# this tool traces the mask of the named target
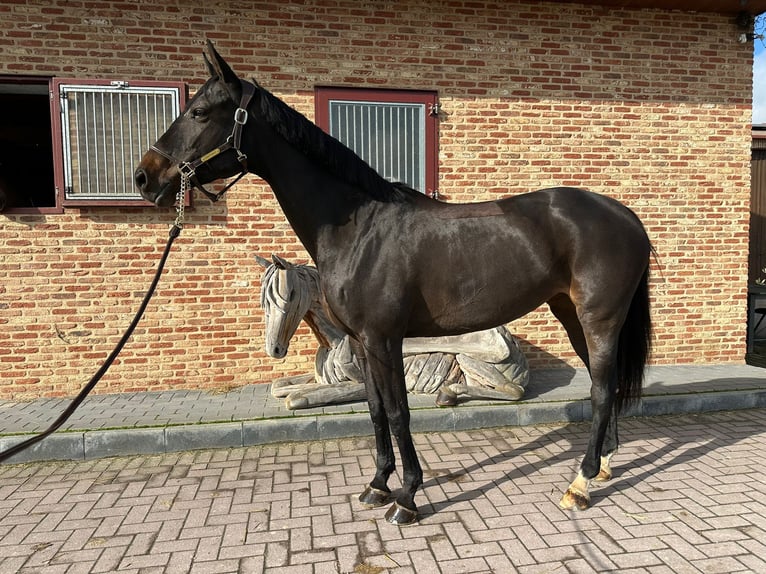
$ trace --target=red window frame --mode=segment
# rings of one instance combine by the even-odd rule
[[[438,189],[438,92],[421,90],[378,89],[370,88],[349,88],[317,86],[315,90],[315,116],[317,125],[329,134],[330,123],[330,101],[373,102],[399,104],[425,104],[425,190],[420,190],[429,196],[434,196]]]

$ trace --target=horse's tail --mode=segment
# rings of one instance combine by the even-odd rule
[[[649,288],[649,269],[648,264],[633,296],[625,322],[619,334],[617,357],[618,385],[618,392],[616,398],[616,408],[618,413],[637,403],[641,396],[645,368],[651,348],[652,329],[650,313]]]

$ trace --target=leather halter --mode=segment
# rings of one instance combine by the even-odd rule
[[[234,125],[231,133],[224,143],[211,151],[204,154],[195,160],[183,162],[177,159],[170,154],[162,150],[155,145],[151,145],[150,149],[158,153],[172,162],[177,164],[182,176],[187,178],[191,185],[199,190],[212,202],[216,202],[237,182],[248,173],[247,164],[247,156],[241,151],[240,146],[243,129],[248,120],[248,113],[247,109],[252,98],[256,91],[256,87],[253,83],[240,79],[242,90],[239,106],[234,113]],[[241,172],[218,193],[214,193],[206,189],[197,179],[196,171],[199,167],[228,150],[234,150],[237,155],[237,160],[241,166]]]

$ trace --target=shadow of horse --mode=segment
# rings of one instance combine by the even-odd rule
[[[735,390],[766,390],[766,370],[763,375],[756,373],[744,375],[740,374],[712,378],[705,380],[700,377],[689,376],[687,381],[679,382],[668,381],[660,374],[656,375],[649,373],[643,391],[643,396],[649,396],[685,393],[696,393]],[[699,369],[709,368],[704,366]]]
[[[525,494],[518,488],[510,492],[507,484],[522,480],[540,482],[535,488],[536,494],[549,487],[554,498],[559,489],[550,479],[559,482],[563,466],[569,467],[573,475],[578,467],[578,458],[587,440],[588,422],[562,424],[520,445],[514,445],[515,432],[526,433],[523,427],[480,431],[483,437],[476,444],[449,448],[451,454],[471,454],[486,447],[487,440],[499,452],[456,471],[445,470],[450,466],[455,467],[455,457],[427,466],[424,473],[430,476],[422,486],[430,502],[420,506],[423,519],[458,505],[484,497],[499,489],[511,501],[515,495],[524,498]],[[745,411],[739,411],[735,422],[730,412],[677,415],[653,418],[627,418],[621,420],[621,429],[628,440],[623,442],[613,467],[614,479],[593,491],[592,506],[597,507],[609,495],[630,492],[619,499],[623,511],[639,513],[644,510],[637,504],[628,504],[650,499],[637,488],[649,477],[668,470],[695,470],[688,465],[720,450],[728,449],[763,430],[758,421],[748,419]],[[713,424],[732,425],[725,432],[712,428]],[[648,451],[645,444],[663,443],[657,450]],[[482,483],[460,490],[468,480]],[[482,480],[482,474],[491,474],[490,479]],[[551,503],[558,509],[555,498]],[[662,488],[652,487],[655,492]],[[513,468],[505,470],[510,463]]]
[[[545,364],[545,368],[530,368],[530,379],[525,390],[524,401],[534,399],[557,388],[563,388],[570,384],[580,371],[587,379],[587,373],[582,369],[576,369],[566,362],[521,338],[517,337],[522,351],[527,358],[534,358],[534,362]],[[590,384],[590,378],[587,383]]]

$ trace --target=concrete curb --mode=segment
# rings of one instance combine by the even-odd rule
[[[296,442],[373,435],[372,425],[367,412],[300,415],[242,421],[62,432],[55,434],[8,460],[7,464],[55,460],[83,460],[114,456],[142,455],[212,448],[234,448],[282,442]],[[411,427],[414,432],[446,432],[506,426],[520,426],[553,423],[578,422],[591,419],[590,400],[531,402],[469,405],[447,408],[416,408],[411,411]],[[626,416],[644,417],[766,407],[766,388],[713,392],[667,394],[644,397]],[[0,451],[8,448],[29,437],[30,434],[0,436]]]

